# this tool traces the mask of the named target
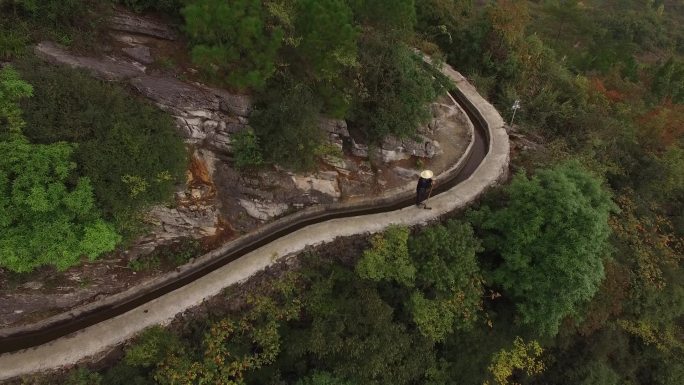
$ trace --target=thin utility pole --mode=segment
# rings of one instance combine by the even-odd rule
[[[513,121],[516,113],[521,107],[519,98],[518,100],[517,98],[514,102],[513,106],[511,107],[513,111],[509,126],[512,127]]]

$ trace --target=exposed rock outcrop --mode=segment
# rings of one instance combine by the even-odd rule
[[[122,59],[81,57],[71,54],[58,45],[50,42],[42,42],[36,46],[35,51],[41,57],[50,62],[88,70],[95,76],[105,80],[128,81],[137,91],[151,100],[174,117],[185,139],[191,143],[201,143],[219,152],[231,153],[230,134],[238,132],[246,127],[246,118],[251,111],[251,102],[249,96],[230,93],[226,91],[181,81],[172,77],[165,76],[147,75],[140,66]],[[149,48],[135,46],[122,49],[130,56],[149,56]]]
[[[292,175],[292,179],[298,189],[306,193],[310,193],[313,191],[332,197],[336,200],[341,196],[340,190],[337,178],[338,173],[334,171],[330,171],[326,172],[321,172],[311,175]]]
[[[36,46],[35,51],[36,55],[53,64],[67,65],[73,68],[79,68],[87,70],[97,77],[106,80],[115,80],[120,81],[136,77],[144,74],[143,70],[132,63],[113,59],[108,57],[100,59],[73,55],[69,53],[57,44],[50,42],[41,42]]]
[[[264,221],[268,220],[283,213],[288,210],[289,206],[288,204],[282,203],[263,201],[252,199],[253,200],[241,199],[240,198],[239,203],[251,217]]]
[[[141,63],[146,64],[152,64],[154,61],[149,47],[138,45],[135,46],[122,48],[122,51],[125,53],[131,58]]]
[[[411,139],[407,138],[401,139],[391,136],[386,138],[383,142],[382,146],[379,150],[381,156],[384,162],[391,162],[410,158],[411,156],[415,156],[423,158],[431,158],[440,153],[439,143],[423,135],[417,135],[416,139]]]
[[[397,171],[392,177],[392,166],[376,164],[371,168],[368,156],[386,163],[418,157],[430,160],[442,153],[440,145],[434,138],[437,131],[445,129],[458,129],[454,120],[458,112],[444,100],[431,104],[432,119],[420,130],[415,140],[388,137],[379,147],[370,147],[353,139],[344,120],[320,117],[318,124],[330,144],[339,149],[339,155],[327,155],[322,158],[322,171],[312,174],[296,174],[279,169],[250,174],[234,170],[231,161],[233,146],[231,136],[247,127],[253,107],[251,97],[181,79],[180,74],[191,77],[196,71],[191,68],[161,70],[154,59],[170,58],[169,53],[183,48],[172,41],[177,38],[174,31],[162,23],[117,8],[110,22],[111,49],[106,57],[84,57],[72,54],[54,43],[40,43],[35,49],[40,56],[51,62],[85,69],[101,79],[125,82],[174,118],[177,126],[186,143],[198,150],[195,155],[204,160],[208,170],[198,183],[197,169],[191,173],[185,190],[177,191],[175,207],[157,207],[149,213],[149,221],[155,225],[154,235],[143,241],[148,246],[178,237],[201,237],[214,234],[220,222],[226,223],[238,232],[248,230],[289,210],[321,203],[331,203],[344,199],[368,196],[397,183],[406,183],[412,176],[410,171]],[[344,157],[344,151],[356,157]],[[383,167],[387,173],[380,176]]]
[[[114,15],[110,16],[109,23],[110,28],[114,30],[145,35],[168,40],[175,40],[177,37],[175,32],[166,25],[138,15],[125,11],[121,9],[117,9]]]

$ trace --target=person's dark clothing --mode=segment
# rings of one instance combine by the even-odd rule
[[[433,183],[433,179],[427,179],[420,177],[417,184],[416,193],[416,203],[417,205],[424,201],[428,198],[428,195]]]

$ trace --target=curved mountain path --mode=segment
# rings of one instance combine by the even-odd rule
[[[460,164],[469,175],[466,179],[447,190],[431,198],[430,203],[432,210],[423,210],[411,205],[390,211],[358,216],[348,216],[311,224],[281,235],[282,231],[273,231],[273,236],[280,236],[275,239],[265,236],[259,247],[184,285],[122,313],[46,343],[35,339],[36,346],[0,355],[0,381],[34,372],[50,370],[73,364],[98,354],[131,338],[149,326],[169,323],[177,314],[200,304],[207,298],[217,295],[226,287],[241,282],[280,259],[298,253],[308,246],[321,244],[339,237],[379,232],[393,224],[410,226],[424,224],[452,211],[464,207],[506,176],[509,162],[509,143],[503,120],[494,107],[478,94],[474,87],[460,74],[445,64],[441,71],[454,82],[455,88],[451,93],[466,111],[475,127],[481,129],[486,137],[484,155],[478,164],[472,165],[474,170],[467,170],[471,165]],[[357,208],[328,215],[333,217],[356,212],[372,212],[368,209],[362,210]],[[206,258],[230,251],[230,245],[211,252]],[[12,350],[8,341],[3,338],[0,342],[3,352]],[[398,202],[405,205],[407,201]]]

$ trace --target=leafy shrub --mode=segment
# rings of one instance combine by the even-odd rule
[[[163,264],[177,266],[182,265],[188,262],[193,258],[198,256],[202,250],[200,243],[194,239],[185,239],[180,242],[162,246],[158,248],[152,253],[143,257],[129,261],[128,267],[135,271],[145,271],[159,268]]]
[[[274,72],[276,56],[285,34],[279,26],[268,26],[268,12],[261,0],[237,0],[233,1],[217,0],[192,0],[182,11],[185,21],[185,29],[190,36],[193,44],[191,55],[194,62],[213,79],[237,87],[262,87]]]
[[[195,239],[187,239],[173,246],[174,250],[170,254],[169,260],[175,265],[181,265],[187,263],[191,259],[198,256],[202,251],[201,247],[200,242]]]
[[[63,385],[98,385],[102,384],[102,378],[97,372],[93,372],[83,367],[77,369],[72,371],[66,379]]]
[[[384,233],[375,235],[371,240],[371,248],[364,251],[362,259],[357,263],[356,270],[360,277],[378,281],[394,281],[407,286],[413,286],[415,278],[416,269],[409,257],[407,242],[409,233],[407,227],[391,226]]]
[[[27,272],[39,266],[51,265],[64,269],[77,263],[84,254],[93,259],[105,252],[113,250],[121,238],[110,226],[100,219],[98,212],[95,208],[92,188],[89,179],[84,177],[75,177],[73,172],[76,166],[71,160],[73,146],[63,142],[43,145],[29,143],[20,131],[25,127],[17,104],[20,98],[31,95],[31,87],[20,79],[14,70],[9,67],[0,71],[0,147],[0,204],[0,265],[17,272]]]
[[[153,367],[160,363],[169,354],[182,351],[182,344],[177,336],[160,326],[154,326],[144,331],[130,348],[127,349],[124,359],[124,363],[131,366],[148,367]]]
[[[53,143],[59,141],[70,141],[78,144],[74,152],[74,158],[78,165],[77,173],[90,179],[99,205],[107,216],[116,219],[121,227],[138,210],[149,204],[164,201],[170,197],[174,185],[180,178],[185,168],[186,155],[183,143],[176,133],[171,118],[147,103],[133,98],[120,87],[93,79],[85,73],[71,69],[54,67],[25,60],[20,67],[25,76],[34,86],[34,97],[24,102],[23,107],[28,125],[25,131],[26,136],[39,143]]]
[[[555,335],[563,318],[570,315],[577,315],[581,305],[594,296],[604,275],[602,259],[608,252],[608,238],[611,232],[608,222],[609,214],[615,207],[608,192],[602,188],[600,182],[575,162],[571,162],[548,169],[540,170],[529,180],[524,174],[516,175],[510,185],[505,188],[508,198],[506,206],[493,211],[487,205],[471,216],[485,233],[485,246],[501,255],[503,263],[493,271],[493,280],[505,289],[517,302],[517,306],[523,324],[531,326],[541,335]]]
[[[416,11],[415,0],[349,0],[350,5],[354,11],[356,19],[362,22],[383,30],[392,31],[402,31],[411,32],[416,22]]]
[[[25,32],[20,30],[17,25],[13,28],[3,27],[0,23],[0,60],[6,61],[14,58],[23,53],[28,43],[28,38]]]
[[[247,129],[232,136],[232,142],[234,158],[234,164],[237,169],[244,169],[257,167],[263,164],[263,159],[258,138],[252,129]]]
[[[360,129],[372,141],[379,141],[387,135],[391,134],[401,137],[408,137],[414,135],[418,126],[429,118],[429,103],[435,99],[440,89],[437,81],[432,78],[407,45],[389,36],[371,33],[363,37],[360,49],[360,66],[361,88],[358,92],[358,97],[352,109],[350,118],[352,125]]]
[[[0,3],[0,9],[3,9],[3,14],[14,15],[28,19],[38,20],[41,25],[50,26],[75,26],[84,21],[89,1],[87,0],[5,0]]]
[[[157,255],[150,255],[152,256],[147,256],[129,261],[128,266],[130,269],[136,272],[147,271],[159,268],[161,265],[161,261]]]
[[[136,12],[141,12],[151,10],[160,11],[172,16],[178,15],[186,0],[114,0],[117,2],[126,6]]]
[[[313,167],[316,159],[316,152],[322,142],[323,134],[319,126],[319,114],[321,103],[306,85],[294,81],[290,79],[284,79],[280,84],[276,84],[260,96],[260,100],[251,118],[251,123],[262,147],[264,156],[266,161],[297,169],[309,169]]]
[[[299,78],[304,79],[311,85],[315,94],[322,98],[325,112],[335,117],[344,117],[351,103],[353,92],[353,83],[350,76],[358,65],[357,54],[357,38],[360,31],[354,26],[351,10],[344,0],[299,0],[297,3],[295,27],[299,42],[293,51],[290,69]]]

